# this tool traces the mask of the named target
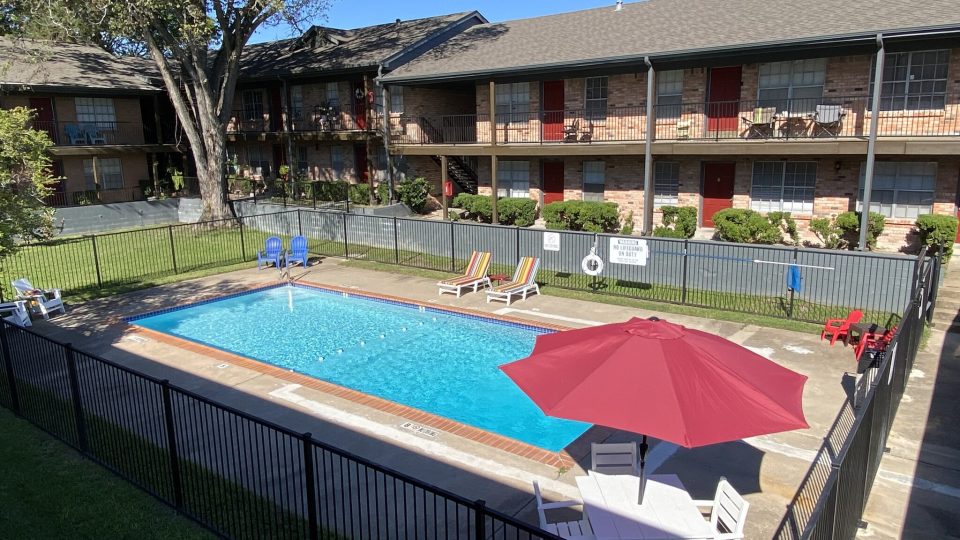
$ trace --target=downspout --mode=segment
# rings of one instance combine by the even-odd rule
[[[378,68],[376,84],[381,87],[383,107],[382,114],[382,119],[383,143],[387,173],[387,177],[389,198],[389,202],[394,201],[394,173],[389,146],[390,140],[390,115],[391,97],[389,87],[381,83],[380,79],[383,75],[384,66],[382,62],[378,64]]]
[[[655,78],[655,71],[648,55],[643,59],[647,67],[646,126],[644,173],[643,235],[647,236],[652,234],[653,230],[654,198],[654,183],[652,149],[652,145],[654,137],[656,115],[655,100],[656,83]]]
[[[867,249],[867,238],[869,222],[869,210],[871,201],[873,180],[875,165],[875,155],[877,134],[880,114],[879,113],[885,58],[885,49],[882,34],[878,33],[876,37],[877,47],[875,66],[875,75],[873,85],[873,94],[871,102],[871,119],[865,169],[864,189],[861,210],[860,233],[857,250],[863,251]]]

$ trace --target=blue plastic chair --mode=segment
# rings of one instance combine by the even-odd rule
[[[265,251],[257,251],[257,258],[258,270],[262,269],[263,266],[271,262],[279,269],[281,266],[281,261],[283,257],[283,248],[281,238],[273,236],[266,239],[265,244]]]
[[[84,145],[88,144],[86,132],[77,125],[73,124],[64,124],[64,130],[71,145]]]
[[[285,263],[287,268],[291,267],[291,263],[300,262],[302,266],[306,267],[308,264],[309,254],[308,256],[307,239],[303,236],[295,236],[291,242],[291,249],[286,252]]]

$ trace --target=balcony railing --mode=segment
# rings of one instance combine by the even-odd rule
[[[290,131],[299,133],[312,132],[330,133],[337,132],[378,131],[382,129],[382,116],[378,111],[371,115],[355,110],[342,110],[341,108],[316,106],[312,108],[289,108],[282,111],[279,115],[259,110],[243,110],[233,111],[226,127],[227,133],[266,133],[287,131],[285,127],[288,122]]]
[[[878,115],[871,113],[869,96],[829,96],[820,98],[665,104],[656,106],[655,140],[666,141],[705,140],[796,140],[862,138],[868,137],[871,122],[877,118],[879,137],[911,137],[960,136],[960,104],[947,104],[943,109],[925,110],[881,110]],[[427,117],[405,116],[391,118],[391,143],[396,144],[456,144],[491,143],[491,130],[496,134],[496,144],[578,144],[646,141],[646,106],[610,107],[603,111],[576,109],[530,113],[498,113],[495,127],[491,129],[488,115],[454,115]]]
[[[58,146],[128,145],[142,145],[147,142],[144,133],[144,127],[142,123],[125,122],[72,122],[34,121],[32,126],[35,130],[47,132],[54,144]]]

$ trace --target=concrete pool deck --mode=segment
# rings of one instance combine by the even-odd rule
[[[471,499],[484,499],[489,506],[533,523],[537,522],[530,481],[538,479],[550,498],[578,498],[574,478],[589,467],[590,442],[636,441],[637,435],[595,426],[566,449],[575,462],[570,468],[559,468],[438,429],[418,430],[411,419],[312,387],[282,374],[267,373],[243,364],[133,333],[119,317],[162,309],[278,281],[276,270],[244,270],[135,292],[73,306],[67,314],[34,326],[41,333],[178,385],[299,432],[313,432],[314,438]],[[414,301],[572,328],[655,315],[684,325],[721,335],[810,378],[803,397],[809,429],[689,450],[654,441],[648,457],[648,471],[678,474],[695,499],[711,499],[719,477],[725,477],[752,503],[747,521],[747,538],[769,537],[773,533],[843,402],[855,386],[853,352],[839,345],[831,348],[816,335],[550,296],[535,296],[507,307],[501,303],[486,304],[484,293],[438,296],[433,280],[351,267],[336,259],[326,258],[308,269],[294,269],[292,278],[324,285],[407,298]]]

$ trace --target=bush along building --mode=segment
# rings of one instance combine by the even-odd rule
[[[760,213],[789,212],[800,239],[821,243],[809,226],[816,218],[835,228],[835,216],[860,210],[865,203],[885,219],[879,246],[893,250],[909,242],[917,217],[928,214],[955,215],[960,170],[960,14],[943,2],[881,2],[877,0],[815,0],[811,2],[760,4],[743,0],[652,0],[564,14],[472,26],[379,78],[388,95],[404,95],[402,111],[391,108],[397,101],[386,102],[390,155],[410,173],[439,181],[441,157],[457,190],[472,191],[474,177],[479,193],[534,200],[539,205],[568,200],[617,202],[622,219],[632,215],[639,231],[649,231],[662,220],[664,206],[692,207],[702,234],[712,234],[717,211],[748,208]]]

